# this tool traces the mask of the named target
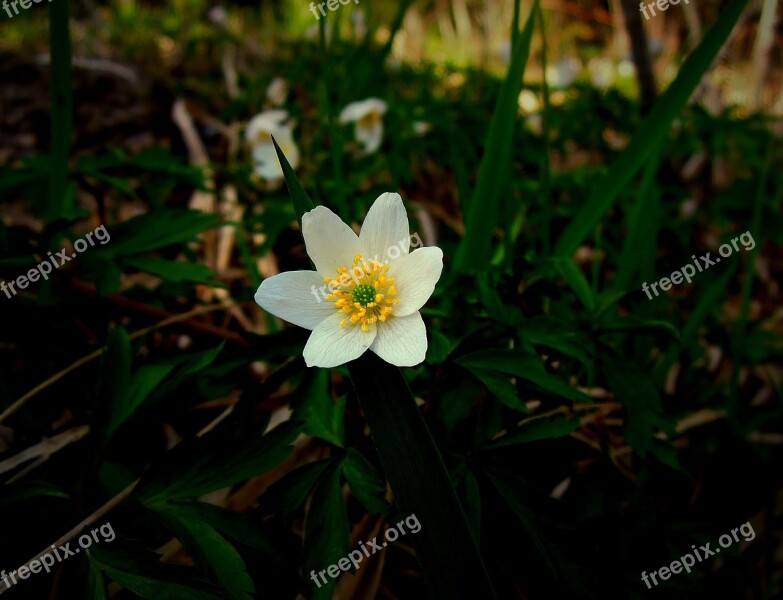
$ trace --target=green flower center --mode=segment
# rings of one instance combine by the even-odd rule
[[[376,295],[377,293],[373,285],[362,284],[356,287],[353,291],[353,301],[360,304],[361,306],[366,307],[371,303],[375,301]]]

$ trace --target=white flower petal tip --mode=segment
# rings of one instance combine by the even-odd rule
[[[410,239],[408,217],[401,196],[396,193],[384,193],[377,198],[367,213],[361,229],[359,238],[365,255],[381,262],[396,259],[409,253]]]
[[[332,211],[320,205],[302,216],[302,230],[308,253],[317,270],[285,273],[264,281],[256,294],[256,302],[270,313],[313,331],[303,351],[306,365],[330,368],[344,364],[359,357],[369,349],[386,361],[397,366],[413,366],[423,362],[427,349],[426,329],[419,310],[432,294],[443,269],[443,252],[437,247],[418,248],[409,253],[412,237],[421,245],[420,238],[409,234],[407,215],[400,194],[386,192],[378,197],[368,212],[359,236]]]

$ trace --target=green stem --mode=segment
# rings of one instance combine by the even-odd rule
[[[68,170],[73,122],[71,44],[69,30],[69,0],[58,0],[49,4],[50,29],[51,83],[51,132],[49,201],[47,211],[47,220],[52,221],[62,217],[67,213],[65,202],[69,176]]]
[[[404,515],[416,514],[422,528],[411,540],[433,596],[437,598],[471,598],[487,600],[495,596],[490,580],[441,456],[399,368],[392,366],[370,352],[347,365],[398,506]]]

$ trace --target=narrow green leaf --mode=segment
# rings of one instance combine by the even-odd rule
[[[509,408],[525,413],[529,412],[527,407],[517,394],[516,387],[509,381],[508,376],[497,371],[475,367],[468,369],[487,389],[492,395]]]
[[[616,201],[620,193],[636,174],[666,134],[671,124],[685,105],[735,25],[749,0],[732,0],[721,12],[716,22],[682,66],[676,78],[640,125],[628,146],[612,164],[605,176],[594,186],[588,201],[561,235],[555,249],[556,256],[570,256],[590,234],[606,213]]]
[[[592,403],[591,397],[571,387],[567,383],[555,376],[547,373],[540,358],[515,350],[481,350],[463,356],[454,361],[462,366],[471,370],[478,369],[498,371],[524,379],[557,396],[561,396],[574,402],[583,402]]]
[[[342,472],[353,494],[372,515],[389,514],[389,504],[385,498],[386,490],[386,484],[373,465],[359,451],[349,447],[346,457],[342,462]]]
[[[332,399],[329,386],[329,369],[317,369],[314,377],[310,384],[303,388],[304,401],[296,408],[296,413],[304,422],[304,429],[305,433],[325,440],[339,447],[343,447],[345,434],[344,416],[347,398],[343,397],[336,401]]]
[[[571,258],[559,257],[553,257],[549,259],[560,275],[571,288],[582,303],[591,313],[595,310],[596,302],[595,296],[583,272],[576,266]]]
[[[455,270],[465,270],[484,266],[490,262],[492,241],[502,205],[508,192],[511,174],[513,137],[517,128],[518,98],[523,80],[533,34],[538,0],[536,0],[522,32],[514,45],[512,60],[497,101],[486,141],[485,153],[481,161],[475,189],[467,208],[465,219],[466,234],[458,248],[455,260]]]
[[[215,287],[225,287],[225,284],[216,281],[216,275],[207,265],[169,260],[145,256],[132,256],[121,259],[122,264],[161,277],[164,281],[175,282],[185,282],[198,283]]]
[[[486,445],[485,448],[490,449],[510,446],[566,436],[580,427],[580,421],[576,418],[569,418],[561,414],[541,416],[533,417],[522,422],[519,426],[502,437],[495,440]]]
[[[438,450],[413,398],[400,369],[385,362],[373,353],[368,352],[348,365],[349,371],[398,506],[402,514],[415,514],[423,527],[411,540],[433,596],[437,598],[495,598],[495,593],[464,513]]]
[[[290,445],[301,432],[301,423],[284,422],[263,436],[259,435],[250,441],[240,438],[227,440],[216,431],[197,439],[181,443],[166,455],[166,459],[151,469],[137,487],[134,493],[145,506],[153,506],[170,499],[192,498],[235,484],[266,472],[284,460],[291,452]]]
[[[280,510],[286,514],[292,513],[302,507],[318,481],[332,468],[336,467],[336,460],[329,458],[308,463],[286,474],[272,485],[262,497],[261,506],[263,510],[276,511]]]
[[[289,162],[273,137],[272,140],[279,160],[281,165],[291,200],[292,200],[297,219],[301,228],[301,221],[303,214],[315,208],[315,204],[311,200],[303,188]]]
[[[340,470],[336,469],[328,476],[321,480],[315,488],[307,515],[305,526],[305,572],[321,571],[336,563],[348,554],[349,546],[349,524],[347,512],[342,493]],[[312,600],[331,600],[337,580],[326,576],[326,584],[321,579],[320,586],[308,578],[308,582],[313,592]]]

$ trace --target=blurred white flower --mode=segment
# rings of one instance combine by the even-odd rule
[[[366,35],[367,32],[365,12],[360,8],[357,8],[351,15],[351,19],[354,30],[354,34],[356,39],[363,39]]]
[[[588,64],[588,70],[591,82],[594,87],[605,90],[611,87],[615,84],[617,77],[617,64],[613,59],[606,57],[593,57]]]
[[[558,62],[553,65],[546,66],[546,79],[549,86],[553,88],[560,89],[568,87],[576,80],[582,69],[582,62],[576,57],[569,57]]]
[[[432,130],[433,126],[430,122],[419,120],[414,121],[412,126],[415,135],[419,136],[423,136]]]
[[[272,106],[280,106],[284,104],[288,94],[288,84],[286,80],[280,77],[276,77],[268,86],[266,92],[267,99]]]
[[[441,274],[443,253],[438,247],[423,247],[409,253],[410,241],[408,218],[399,193],[385,193],[378,197],[368,212],[359,236],[327,207],[319,206],[303,215],[302,230],[308,254],[317,270],[285,272],[265,280],[256,293],[255,300],[265,310],[296,325],[313,330],[302,353],[307,365],[330,368],[356,359],[369,349],[386,361],[397,366],[413,366],[424,361],[427,348],[426,329],[419,310],[430,297]]]
[[[245,133],[246,140],[251,149],[255,166],[254,171],[257,176],[270,181],[276,181],[283,178],[283,173],[272,140],[273,135],[294,170],[299,164],[299,150],[293,138],[292,131],[295,123],[288,121],[288,112],[281,109],[275,109],[262,112],[251,119]]]
[[[386,112],[387,106],[383,100],[376,98],[369,98],[362,101],[351,103],[346,106],[341,113],[339,119],[340,123],[355,123],[355,138],[364,148],[368,154],[376,152],[382,143],[384,131],[383,116]]]

